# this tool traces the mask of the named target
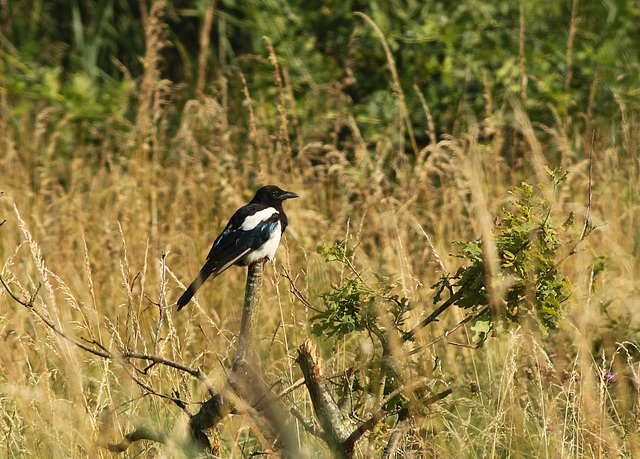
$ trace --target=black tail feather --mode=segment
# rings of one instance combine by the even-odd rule
[[[180,311],[191,299],[195,294],[200,287],[209,277],[212,274],[210,270],[205,271],[206,265],[205,266],[193,282],[189,286],[183,294],[177,301],[178,309],[176,310]]]
[[[247,254],[250,249],[246,248],[243,252],[233,254],[233,257],[228,257],[222,260],[217,256],[212,256],[211,252],[206,262],[199,274],[183,294],[177,301],[178,311],[182,309],[191,299],[202,285],[207,279],[216,277]]]
[[[196,292],[197,291],[191,287],[193,286],[189,286],[182,296],[178,299],[177,303],[178,307],[177,311],[180,311],[191,299]]]

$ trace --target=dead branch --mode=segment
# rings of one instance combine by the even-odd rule
[[[328,440],[322,431],[318,429],[313,421],[308,421],[300,411],[296,407],[290,408],[290,412],[300,423],[306,431],[310,434],[327,442]]]
[[[260,413],[277,435],[285,456],[301,457],[295,437],[285,421],[284,411],[278,405],[261,377],[260,366],[255,354],[256,332],[265,260],[249,265],[241,325],[236,356],[225,386],[222,391],[212,397],[203,404],[199,412],[190,419],[189,426],[192,438],[206,450],[211,450],[210,444],[205,432],[214,426],[229,414],[236,410],[245,411],[247,406],[253,411]]]
[[[294,412],[295,416],[299,419],[307,431],[324,440],[335,455],[346,458],[352,457],[358,440],[366,433],[375,427],[380,421],[386,417],[400,414],[400,410],[389,411],[383,408],[387,403],[401,392],[413,392],[418,388],[427,384],[427,380],[423,379],[398,387],[379,402],[378,407],[357,425],[343,413],[335,401],[327,383],[327,379],[324,373],[321,360],[317,355],[316,347],[308,339],[298,349],[298,355],[297,362],[302,370],[315,413],[323,432],[320,432]],[[451,394],[451,388],[430,397],[423,402],[427,405],[433,403]]]
[[[396,456],[395,455],[405,430],[408,423],[407,419],[402,419],[397,422],[394,430],[391,434],[383,453],[382,459],[389,459]]]
[[[250,391],[259,379],[253,369],[256,361],[254,357],[255,337],[263,276],[264,260],[249,265],[246,286],[241,328],[238,340],[238,347],[232,370],[228,377],[227,383],[223,389],[217,393],[212,389],[210,389],[211,398],[205,402],[197,413],[190,418],[189,429],[192,440],[204,450],[210,452],[212,451],[212,446],[206,433],[234,410],[240,403],[244,399],[248,400],[262,392],[258,390]],[[251,380],[251,384],[246,383]]]
[[[45,325],[60,337],[83,350],[101,358],[123,362],[131,359],[144,360],[149,361],[155,364],[161,364],[187,373],[195,377],[203,383],[211,393],[215,393],[213,385],[206,375],[199,369],[156,355],[142,353],[134,351],[112,352],[96,340],[89,340],[82,338],[87,344],[70,336],[56,326],[54,322],[38,309],[34,307],[34,303],[40,288],[40,285],[28,300],[21,299],[14,294],[0,275],[0,282],[11,297],[17,302],[25,307],[42,320]]]
[[[316,347],[310,340],[306,340],[298,349],[298,356],[297,361],[305,378],[305,382],[318,420],[328,440],[328,445],[335,453],[349,458],[349,453],[342,447],[349,437],[353,429],[352,422],[340,409],[335,401],[327,384],[321,361],[317,355]]]
[[[131,374],[125,365],[133,359],[152,362],[145,370],[136,370],[144,373],[153,365],[160,364],[185,372],[195,377],[205,385],[212,397],[204,403],[199,411],[190,418],[189,427],[192,440],[207,452],[213,449],[205,432],[238,408],[248,408],[253,412],[259,411],[278,436],[285,454],[294,457],[300,457],[292,435],[276,402],[261,378],[258,361],[255,357],[255,341],[264,265],[264,260],[249,265],[241,327],[236,357],[226,385],[221,391],[217,392],[205,374],[199,369],[156,355],[131,351],[115,352],[108,349],[98,341],[82,338],[78,340],[64,332],[43,312],[33,306],[40,287],[27,299],[19,298],[9,287],[0,275],[0,282],[10,296],[38,317],[51,330],[59,336],[81,349],[96,356],[121,363],[134,382],[150,394],[170,400],[187,412],[184,402],[177,397],[160,394]],[[133,443],[140,440],[150,440],[162,443],[166,441],[167,435],[151,429],[141,427],[126,435],[121,442],[105,445],[107,449],[117,452],[123,452]],[[159,303],[162,310],[162,293]],[[156,347],[158,341],[156,332]]]

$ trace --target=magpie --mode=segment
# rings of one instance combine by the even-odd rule
[[[236,211],[223,231],[216,239],[199,274],[177,301],[178,311],[186,305],[204,282],[209,278],[214,278],[220,274],[232,265],[246,266],[265,258],[272,260],[284,232],[288,224],[288,219],[284,212],[282,204],[284,200],[299,197],[296,193],[285,191],[276,186],[268,185],[260,188],[250,202]]]

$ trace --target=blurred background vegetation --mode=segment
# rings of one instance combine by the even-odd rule
[[[295,103],[294,119],[315,121],[290,126],[297,149],[310,139],[325,139],[331,134],[345,141],[344,117],[351,112],[364,138],[384,134],[396,142],[405,141],[394,122],[398,118],[396,96],[390,81],[388,59],[375,31],[353,12],[362,11],[378,25],[391,51],[418,145],[428,144],[426,115],[419,94],[428,102],[438,135],[464,133],[470,118],[479,122],[501,111],[506,125],[515,125],[507,99],[517,97],[533,120],[550,126],[560,116],[566,137],[577,144],[590,126],[606,124],[608,133],[619,132],[623,106],[631,117],[637,107],[638,51],[640,6],[632,2],[610,0],[595,2],[491,2],[470,0],[463,2],[289,2],[220,1],[215,4],[207,51],[205,76],[199,61],[202,21],[210,2],[168,2],[163,9],[164,30],[158,67],[161,76],[171,82],[171,104],[177,112],[198,91],[198,78],[204,78],[207,93],[223,96],[232,123],[246,123],[240,72],[245,76],[252,94],[261,95],[270,115],[277,113],[273,74],[266,50],[265,35],[273,44]],[[12,124],[37,108],[50,107],[59,116],[71,115],[73,124],[102,123],[114,116],[132,122],[137,100],[132,84],[143,74],[146,45],[144,22],[149,5],[121,0],[100,2],[32,1],[7,2],[1,27],[4,83],[12,109],[5,115]],[[505,144],[505,155],[515,147]],[[169,127],[177,129],[176,119]]]
[[[523,179],[538,185],[560,223],[573,211],[578,231],[588,202],[589,151],[594,150],[592,216],[598,229],[565,265],[571,300],[562,329],[547,336],[520,327],[492,338],[477,351],[463,326],[454,337],[422,350],[406,377],[425,376],[454,391],[452,399],[414,416],[401,448],[406,457],[515,457],[635,455],[640,451],[638,407],[640,203],[640,3],[621,0],[581,1],[307,1],[125,1],[0,0],[0,157],[3,224],[0,231],[3,278],[25,296],[43,282],[39,306],[75,335],[96,339],[115,348],[152,348],[158,312],[143,295],[172,303],[199,266],[209,246],[231,214],[261,185],[270,182],[299,193],[302,199],[286,207],[292,224],[280,249],[265,296],[263,359],[267,376],[285,388],[301,376],[289,356],[309,333],[310,311],[287,292],[288,285],[278,274],[282,265],[298,276],[298,287],[318,305],[329,284],[345,275],[315,253],[317,246],[347,240],[360,273],[390,277],[394,287],[415,305],[406,320],[415,324],[431,311],[433,286],[444,270],[454,273],[462,261],[447,255],[457,250],[453,243],[482,237]],[[123,371],[77,352],[43,330],[26,311],[3,294],[0,302],[2,445],[8,456],[67,457],[108,456],[97,444],[110,435],[115,440],[142,419],[168,431],[185,421],[178,410],[161,400],[144,397]],[[169,308],[161,352],[200,367],[223,382],[238,325],[244,278],[238,270],[202,290],[199,306],[174,318]],[[244,420],[233,417],[220,434],[224,455],[239,457],[263,449]],[[329,366],[338,372],[365,358],[367,337],[356,335],[324,344]],[[207,397],[203,387],[168,369],[153,368],[157,392],[177,390],[194,403]],[[464,314],[456,309],[416,339],[421,346],[462,320]],[[177,455],[180,451],[142,443],[127,455]],[[555,194],[543,166],[569,171],[565,185]],[[300,389],[290,400],[312,417],[306,394]],[[382,447],[374,437],[358,454],[375,455]],[[163,286],[159,258],[167,251],[168,285]],[[310,443],[309,452],[324,451],[321,443]]]

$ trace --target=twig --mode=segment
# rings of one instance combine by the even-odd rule
[[[377,411],[370,417],[359,425],[350,435],[343,444],[343,448],[347,455],[351,455],[355,447],[355,443],[366,433],[377,425],[379,421],[386,417],[395,415],[399,413],[400,409],[390,411],[382,410]]]
[[[50,329],[63,338],[84,350],[100,357],[111,359],[113,355],[109,352],[93,348],[67,335],[56,327],[56,325],[45,315],[33,306],[35,300],[41,286],[41,284],[39,284],[36,290],[27,301],[17,297],[7,285],[0,274],[0,281],[7,292],[14,300],[28,309],[38,316]]]
[[[382,399],[378,405],[381,407],[385,405],[392,399],[400,393],[403,392],[410,392],[416,389],[422,385],[427,383],[426,378],[421,378],[420,380],[410,383],[402,385],[398,387],[387,395],[387,396]]]
[[[577,247],[591,232],[594,228],[591,223],[592,192],[593,194],[592,179],[594,146],[595,130],[593,130],[590,144],[589,165],[588,197],[588,204],[585,213],[584,223],[579,237],[574,244],[570,251],[557,262],[556,262],[554,266],[547,271],[536,280],[535,284],[538,285],[552,273],[556,271],[562,263],[563,263],[571,256],[577,253]]]
[[[295,280],[292,279],[289,272],[283,266],[283,273],[280,274],[289,281],[289,286],[290,286],[289,290],[303,305],[316,312],[320,313],[322,311],[312,305],[304,295],[295,285]]]
[[[368,431],[374,428],[381,419],[398,414],[401,410],[397,409],[389,411],[383,408],[386,404],[401,392],[411,392],[428,382],[424,377],[421,380],[400,386],[386,396],[379,404],[380,408],[372,414],[371,414],[362,422],[358,426],[351,434],[345,443],[345,450],[349,450],[353,449],[357,440]],[[425,407],[430,405],[446,397],[453,392],[451,388],[427,398],[424,402]]]
[[[471,314],[465,318],[456,325],[439,336],[433,339],[425,345],[413,349],[406,354],[408,355],[413,355],[418,353],[425,348],[429,347],[441,340],[445,338],[473,319],[478,317],[487,312],[490,306],[486,305],[484,307],[472,314]],[[458,343],[450,343],[448,344],[462,345]]]
[[[122,360],[131,359],[146,360],[157,364],[161,364],[190,374],[198,379],[206,386],[210,393],[215,393],[211,382],[206,375],[199,369],[156,355],[147,354],[133,351],[126,351],[118,353],[114,353],[98,342],[94,340],[81,339],[97,347],[93,347],[82,342],[68,335],[54,324],[49,318],[36,308],[33,305],[40,288],[39,286],[29,300],[23,300],[17,297],[11,290],[5,282],[1,275],[0,282],[11,297],[16,301],[31,311],[37,316],[55,333],[67,341],[88,352],[99,357],[111,360]]]
[[[155,306],[160,306],[160,303],[153,300],[145,293],[143,293],[143,297],[149,301],[149,302]]]
[[[472,314],[471,314],[465,318],[456,325],[441,335],[433,339],[422,348],[427,347],[431,346],[437,342],[447,337],[465,324],[478,317],[482,315],[488,311],[490,306],[486,305],[484,307]],[[416,349],[418,350],[414,350],[409,354],[413,354],[420,350],[421,348]]]
[[[426,406],[428,406],[436,402],[445,398],[453,392],[454,391],[450,388],[447,389],[437,394],[435,394],[425,399],[424,404]]]
[[[161,356],[147,354],[131,351],[125,351],[120,354],[122,358],[126,359],[130,358],[149,361],[155,364],[161,364],[187,373],[195,377],[202,382],[211,394],[216,393],[213,385],[204,372],[197,368],[193,368],[185,364],[168,359]]]
[[[108,351],[108,349],[99,342],[94,339],[90,340],[84,337],[80,337],[80,339],[90,344],[92,344],[99,347],[99,348],[108,353],[110,353],[110,351]]]
[[[290,386],[284,389],[279,393],[277,394],[276,399],[279,399],[283,397],[290,392],[304,384],[304,377],[299,379]]]
[[[183,410],[188,416],[192,416],[192,413],[187,409],[186,404],[182,399],[172,396],[163,394],[156,391],[151,387],[140,380],[136,377],[124,366],[124,369],[132,380],[138,385],[146,391],[147,391],[147,395],[153,395],[163,399],[170,400]]]
[[[437,320],[438,316],[454,303],[461,298],[464,292],[465,288],[470,282],[469,281],[460,287],[458,291],[454,294],[430,315],[418,324],[411,330],[405,333],[402,337],[402,341],[407,341],[411,339],[417,332],[424,328],[431,323]]]
[[[387,459],[395,456],[397,450],[401,439],[403,435],[405,426],[407,423],[407,421],[403,419],[398,421],[394,430],[391,435],[383,452],[382,458]]]
[[[293,407],[290,410],[291,414],[298,420],[305,430],[312,435],[325,441],[326,443],[327,439],[325,434],[315,426],[313,422],[307,420],[301,412],[297,408]]]

